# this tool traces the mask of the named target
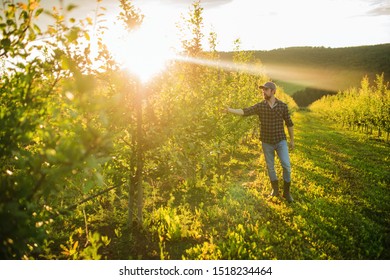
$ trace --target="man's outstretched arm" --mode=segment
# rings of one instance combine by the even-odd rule
[[[243,109],[237,109],[229,108],[230,107],[226,108],[226,112],[234,114],[243,116],[244,114],[244,113]]]

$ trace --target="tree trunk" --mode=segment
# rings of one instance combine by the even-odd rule
[[[137,166],[136,175],[135,182],[136,180],[137,200],[137,219],[140,224],[142,223],[143,198],[143,192],[142,183],[143,179],[142,177],[144,162],[143,153],[144,155],[143,146],[144,138],[143,140],[142,121],[143,123],[142,116],[142,107],[143,87],[139,82],[137,85],[137,94],[138,92],[136,108],[137,112],[136,111],[137,117]]]
[[[131,171],[136,171],[130,175],[129,191],[128,206],[128,222],[130,229],[134,223],[135,213],[136,215],[137,221],[140,225],[143,219],[142,215],[143,205],[143,200],[142,177],[144,162],[143,154],[144,154],[143,148],[143,144],[142,119],[142,86],[138,80],[136,87],[136,98],[135,102],[136,118],[137,125],[135,133],[134,141],[132,143],[132,148]],[[137,201],[137,213],[135,206],[135,201]],[[137,194],[137,200],[134,199]]]

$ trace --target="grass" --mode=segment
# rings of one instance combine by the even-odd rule
[[[309,112],[296,114],[295,119],[297,135],[297,151],[292,154],[292,163],[295,168],[298,204],[301,210],[307,209],[310,213],[301,213],[316,231],[318,236],[323,243],[328,242],[333,249],[325,252],[328,258],[345,259],[373,259],[380,258],[389,259],[390,255],[387,249],[390,245],[390,220],[388,215],[390,208],[387,202],[390,196],[389,184],[390,180],[389,165],[389,145],[385,142],[370,140],[367,136],[342,129],[326,121],[315,117]]]

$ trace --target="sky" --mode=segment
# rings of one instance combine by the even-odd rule
[[[217,51],[229,51],[233,49],[235,39],[241,39],[240,50],[267,50],[297,46],[344,47],[390,43],[390,0],[257,0],[200,0],[203,8],[204,30],[205,37],[204,48],[208,48],[207,38],[210,31],[217,33]],[[192,0],[135,0],[131,1],[145,17],[144,22],[145,29],[163,44],[179,45],[177,24],[182,22],[182,16],[188,17],[188,13],[191,6]],[[120,10],[118,0],[102,0],[100,5],[106,8],[108,28],[113,31],[107,33],[111,36],[115,36],[119,27],[117,16]],[[72,2],[79,7],[72,11],[70,16],[78,17],[93,16],[96,5],[96,0],[63,0],[65,6]],[[60,0],[40,0],[45,9],[57,4]],[[114,41],[109,37],[107,41]]]

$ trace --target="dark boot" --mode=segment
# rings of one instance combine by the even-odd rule
[[[271,197],[278,196],[279,196],[279,189],[278,182],[277,180],[275,181],[271,181],[271,185],[273,190],[272,191],[270,195]]]
[[[288,182],[284,181],[284,191],[283,196],[288,202],[292,202],[294,201],[290,193],[290,190],[291,182]]]

